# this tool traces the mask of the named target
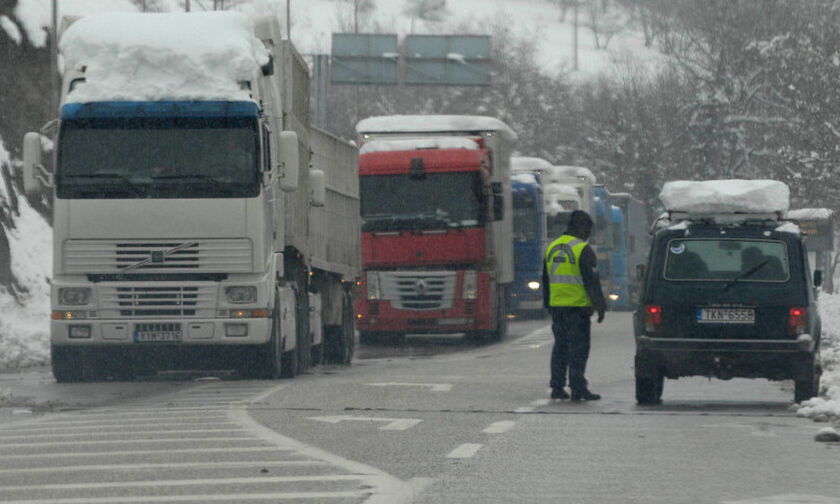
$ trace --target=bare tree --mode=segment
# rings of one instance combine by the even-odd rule
[[[611,39],[620,32],[624,30],[624,22],[619,11],[610,7],[607,3],[600,0],[585,0],[584,6],[585,10],[588,15],[581,25],[592,30],[596,48],[601,49],[606,49]]]

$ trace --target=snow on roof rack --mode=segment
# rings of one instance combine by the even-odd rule
[[[786,184],[772,180],[753,180],[731,179],[726,180],[692,181],[674,181],[665,183],[659,196],[666,210],[672,213],[676,212],[694,216],[717,216],[730,215],[738,220],[751,219],[761,215],[774,215],[777,220],[789,207],[789,189]]]

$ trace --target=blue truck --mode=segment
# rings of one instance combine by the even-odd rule
[[[516,172],[512,177],[514,252],[514,282],[510,300],[510,312],[512,316],[541,316],[543,312],[541,282],[542,254],[547,241],[546,217],[540,176],[536,173]]]
[[[612,260],[611,268],[612,278],[611,290],[607,294],[609,306],[617,310],[633,310],[638,302],[641,286],[641,282],[635,272],[638,265],[646,264],[650,238],[647,213],[645,204],[626,193],[610,193],[609,198],[612,227],[612,239],[613,247],[611,252]]]

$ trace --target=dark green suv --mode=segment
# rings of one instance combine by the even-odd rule
[[[818,393],[821,370],[819,357],[820,325],[815,288],[821,281],[820,271],[811,276],[807,254],[797,226],[771,218],[757,218],[722,224],[712,219],[685,220],[655,232],[646,268],[640,268],[644,283],[640,304],[634,316],[636,347],[635,364],[636,398],[639,404],[661,403],[664,379],[698,375],[727,379],[735,377],[764,378],[772,380],[795,380],[795,402],[805,401]]]

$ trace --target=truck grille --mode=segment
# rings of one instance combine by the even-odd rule
[[[87,240],[68,240],[63,246],[64,268],[66,273],[92,274],[101,273],[179,273],[215,272],[226,273],[247,272],[251,270],[252,262],[252,247],[249,239],[220,239],[216,240],[159,240],[137,241]]]
[[[448,271],[432,272],[428,271],[416,272],[396,272],[387,271],[378,273],[383,299],[389,300],[394,308],[410,310],[426,310],[449,309],[453,303],[456,279],[456,272]]]
[[[107,286],[101,285],[99,289],[103,316],[124,317],[160,317],[183,316],[197,316],[212,317],[215,312],[215,296],[217,290],[215,286],[163,286],[156,284],[152,286]]]

